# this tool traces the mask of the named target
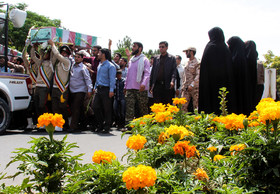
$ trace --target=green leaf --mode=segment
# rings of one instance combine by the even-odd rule
[[[279,172],[278,168],[273,168],[273,171],[276,176],[279,177]]]

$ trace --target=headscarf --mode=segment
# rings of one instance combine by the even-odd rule
[[[219,91],[221,87],[226,87],[229,94],[227,97],[229,113],[234,106],[234,102],[231,100],[231,96],[233,93],[230,83],[232,80],[232,74],[231,57],[230,52],[224,41],[225,40],[224,35],[222,29],[218,27],[213,27],[208,33],[210,40],[206,46],[202,57],[200,69],[199,92],[199,112],[203,111],[206,113],[214,113],[219,114],[221,113],[220,106]]]

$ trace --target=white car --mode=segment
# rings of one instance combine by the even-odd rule
[[[21,117],[19,120],[24,117],[26,118],[26,114],[21,110],[27,110],[28,107],[31,99],[31,93],[32,83],[30,78],[29,75],[23,74],[12,73],[0,72],[0,134],[3,134],[9,126],[12,118],[16,116]],[[21,113],[19,114],[14,114],[18,112],[21,111]],[[12,119],[16,121],[18,120],[16,119]]]

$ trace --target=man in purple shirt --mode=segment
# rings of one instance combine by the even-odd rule
[[[133,44],[132,51],[132,55],[134,55],[129,62],[128,66],[127,77],[125,82],[126,100],[126,122],[133,120],[135,115],[134,114],[136,106],[139,106],[138,109],[140,113],[140,117],[148,113],[148,109],[147,105],[148,101],[148,96],[147,92],[148,88],[147,85],[149,81],[150,73],[150,64],[149,60],[143,53],[142,55],[143,47],[142,43],[138,42],[134,42]]]

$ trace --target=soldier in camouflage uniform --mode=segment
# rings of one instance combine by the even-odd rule
[[[196,48],[192,47],[187,48],[189,49],[182,51],[186,53],[187,58],[189,58],[189,60],[184,70],[185,72],[185,79],[183,83],[182,90],[182,97],[185,97],[187,101],[187,103],[183,105],[183,110],[186,112],[188,112],[188,106],[191,99],[192,97],[193,103],[193,107],[194,109],[198,109],[198,105],[199,85],[199,80],[200,68],[200,64],[196,58],[194,57],[196,53]]]
[[[143,47],[142,43],[138,42],[134,42],[132,49],[132,55],[135,55],[129,60],[127,75],[125,83],[126,99],[126,117],[125,119],[127,123],[135,118],[135,113],[137,109],[140,115],[137,116],[142,116],[148,113],[148,105],[147,107],[148,101],[148,84],[150,76],[150,63],[146,56],[142,53]],[[121,131],[127,130],[126,128]]]

